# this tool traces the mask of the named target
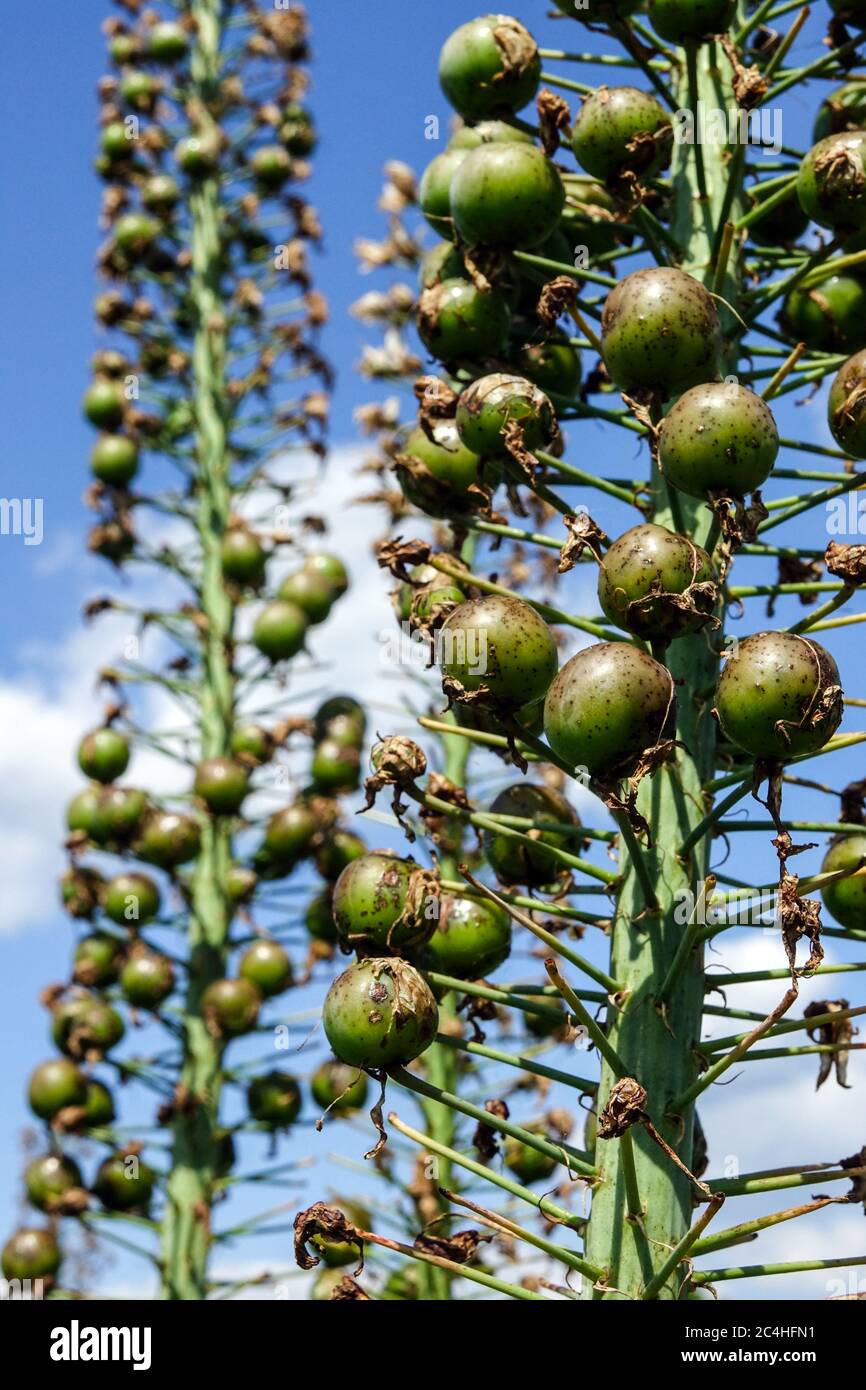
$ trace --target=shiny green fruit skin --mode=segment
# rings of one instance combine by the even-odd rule
[[[843,364],[833,380],[828,397],[828,423],[834,439],[850,458],[859,460],[866,458],[866,349],[856,353]]]
[[[154,919],[159,914],[161,903],[160,892],[154,880],[145,874],[129,872],[117,876],[108,883],[103,896],[102,906],[107,916],[119,926],[141,926]]]
[[[413,861],[388,854],[370,853],[357,858],[342,871],[334,886],[332,900],[333,915],[339,937],[348,947],[361,943],[377,947],[384,951],[397,949],[427,938],[435,927],[435,917],[400,922],[406,903],[411,877],[418,866]]]
[[[844,351],[858,348],[866,336],[866,280],[856,274],[831,275],[813,286],[796,287],[786,298],[779,319],[780,325],[789,337],[806,343],[807,347],[820,351]]]
[[[715,305],[705,286],[683,271],[667,267],[653,267],[630,273],[607,295],[602,316],[602,355],[610,377],[621,390],[650,389],[666,399],[717,377],[721,348],[721,329]]]
[[[538,831],[532,845],[492,831],[485,831],[484,846],[487,859],[501,884],[543,887],[553,884],[562,870],[562,864],[546,850],[545,846],[574,852],[575,838],[554,831]],[[579,821],[572,807],[563,795],[552,788],[523,781],[512,784],[497,795],[490,807],[491,814],[531,819],[539,823],[545,821],[578,826]],[[526,826],[515,828],[526,834]]]
[[[420,180],[418,200],[420,209],[428,223],[437,234],[447,239],[451,238],[453,234],[450,200],[451,183],[456,170],[469,153],[465,148],[451,147],[434,158],[427,166]]]
[[[93,988],[102,988],[112,983],[117,979],[122,963],[123,956],[120,943],[114,938],[104,933],[97,933],[82,938],[76,946],[74,954],[73,979],[79,984]]]
[[[255,151],[250,161],[250,169],[253,177],[263,190],[268,191],[279,190],[290,176],[292,171],[292,161],[287,151],[280,145],[261,147]]]
[[[255,535],[242,527],[230,529],[223,538],[220,550],[220,558],[223,577],[231,582],[257,588],[265,581],[267,554]]]
[[[546,393],[570,399],[576,394],[582,378],[581,358],[578,351],[566,342],[550,339],[546,343],[530,345],[522,349],[517,365],[521,374]]]
[[[486,144],[470,151],[454,172],[450,190],[450,205],[454,225],[462,241],[469,246],[485,246],[529,250],[544,241],[556,227],[564,206],[564,188],[557,169],[538,147],[513,142],[505,144]]]
[[[115,245],[121,250],[132,255],[141,255],[152,247],[161,230],[160,223],[150,216],[138,213],[128,213],[118,218],[113,225],[113,237]]]
[[[120,981],[121,990],[127,1002],[135,1007],[154,1010],[172,993],[175,981],[172,964],[165,956],[149,950],[141,950],[133,953],[121,972]]]
[[[539,388],[525,378],[503,373],[493,373],[477,379],[461,393],[457,404],[456,425],[462,443],[477,455],[507,457],[508,453],[504,432],[510,423],[520,425],[525,447],[530,450],[549,447],[555,431],[555,413],[549,400]]]
[[[478,121],[507,112],[517,112],[534,98],[540,80],[541,62],[536,44],[524,26],[510,17],[494,14],[469,21],[451,34],[442,48],[439,61],[439,81],[446,99],[468,121]]]
[[[115,1118],[115,1109],[113,1099],[109,1090],[100,1082],[91,1079],[87,1081],[84,1101],[85,1115],[82,1128],[86,1130],[105,1127],[111,1124]]]
[[[132,439],[123,434],[103,434],[97,441],[91,454],[91,470],[97,479],[109,486],[124,487],[136,476],[139,466],[139,448]]]
[[[818,751],[836,731],[843,715],[841,697],[822,712],[818,708],[825,690],[840,685],[838,667],[830,654],[813,639],[785,632],[761,632],[739,642],[723,668],[716,690],[716,709],[722,729],[731,742],[757,759],[785,759]]]
[[[443,676],[455,680],[469,693],[485,688],[493,704],[515,708],[539,701],[544,697],[557,671],[558,659],[556,644],[546,623],[530,605],[517,598],[494,595],[466,601],[454,610],[440,629],[437,646]]]
[[[573,262],[576,247],[584,248],[590,258],[614,251],[621,242],[624,235],[614,218],[618,206],[611,192],[603,184],[575,184],[569,191],[559,227],[567,238],[572,254],[568,259]]]
[[[70,1158],[61,1154],[46,1154],[31,1161],[27,1166],[24,1176],[25,1187],[29,1202],[40,1211],[49,1212],[72,1190],[83,1188],[83,1178],[78,1165]]]
[[[201,178],[211,173],[217,168],[219,161],[219,149],[218,142],[205,136],[191,136],[180,141],[176,148],[175,157],[180,168],[192,178]]]
[[[63,1109],[82,1106],[85,1102],[87,1086],[86,1078],[73,1061],[63,1058],[54,1058],[39,1065],[31,1075],[28,1087],[28,1101],[31,1109],[36,1116],[44,1120],[51,1120]]]
[[[369,958],[351,965],[330,987],[323,1006],[323,1025],[329,1043],[337,1058],[351,1066],[387,1069],[396,1065],[405,1065],[425,1051],[435,1036],[438,1026],[438,1008],[434,997],[423,978],[412,966],[396,958]]]
[[[303,649],[308,620],[302,609],[295,604],[280,599],[268,605],[260,614],[254,625],[252,639],[256,647],[273,663],[291,659]]]
[[[200,853],[201,833],[198,822],[188,816],[171,812],[154,812],[145,822],[140,835],[135,844],[135,851],[138,857],[165,869],[172,869],[195,858]]]
[[[52,1012],[51,1037],[56,1046],[69,1057],[78,1058],[91,1052],[106,1054],[121,1041],[125,1032],[123,1020],[118,1012],[95,995],[88,995],[63,1001]]]
[[[87,777],[104,784],[112,782],[124,772],[129,764],[130,754],[129,741],[125,736],[110,728],[101,728],[85,736],[78,748],[78,764]]]
[[[714,602],[712,595],[695,597],[694,605],[699,611],[693,614],[665,605],[663,599],[653,602],[653,595],[683,595],[692,585],[713,582],[714,574],[708,555],[685,536],[653,524],[643,524],[632,528],[616,539],[605,553],[599,568],[598,591],[599,602],[607,618],[619,627],[645,639],[670,640],[698,630],[705,624],[704,615],[712,613]]]
[[[510,955],[512,931],[510,917],[495,904],[443,893],[433,934],[416,958],[420,969],[469,980],[490,976]]]
[[[107,379],[96,379],[88,389],[83,399],[83,410],[88,421],[102,430],[110,432],[118,429],[123,421],[126,403],[122,388],[117,382]]]
[[[231,865],[227,871],[225,881],[226,894],[229,902],[233,907],[251,900],[258,884],[258,877],[254,870],[244,865],[236,863]]]
[[[366,730],[366,715],[362,706],[353,696],[331,696],[321,704],[316,711],[313,719],[316,738],[331,737],[347,746],[359,747],[363,744]]]
[[[232,755],[237,758],[241,758],[258,766],[265,764],[271,759],[274,751],[274,740],[266,729],[256,724],[241,724],[232,733],[230,747]]]
[[[139,1158],[116,1153],[100,1164],[92,1189],[106,1210],[122,1212],[137,1211],[145,1212],[149,1205],[156,1182],[156,1174],[153,1169]]]
[[[828,884],[820,890],[826,910],[842,927],[857,931],[866,930],[866,872],[852,872],[851,876]],[[821,874],[827,874],[847,870],[854,871],[860,860],[866,856],[866,830],[861,834],[841,835],[832,841],[821,867]]]
[[[516,126],[501,120],[491,119],[471,125],[462,125],[454,132],[449,141],[448,148],[468,150],[487,143],[503,143],[514,142],[530,144],[534,143],[533,137]]]
[[[251,944],[242,955],[238,968],[238,975],[254,984],[264,998],[268,998],[281,994],[293,984],[293,972],[291,960],[285,950],[278,942],[264,938]]]
[[[112,164],[118,164],[130,158],[135,148],[135,142],[128,133],[123,121],[114,121],[103,127],[100,139],[100,148],[103,156]]]
[[[446,363],[494,356],[505,348],[510,328],[511,318],[507,300],[495,290],[483,294],[467,279],[446,279],[425,290],[420,299],[417,324],[419,337],[431,355]]]
[[[261,1003],[261,993],[251,982],[243,978],[233,979],[226,978],[213,982],[202,994],[202,1012],[210,1021],[218,1033],[227,1038],[237,1037],[250,1032],[256,1024]]]
[[[411,460],[410,466],[397,468],[398,481],[406,498],[429,516],[446,517],[450,512],[464,510],[471,506],[472,496],[469,489],[479,484],[484,476],[482,461],[461,439],[453,420],[434,421],[431,439],[420,426],[411,431],[400,451],[400,457]]]
[[[650,21],[657,34],[672,43],[681,44],[690,40],[707,40],[709,36],[723,33],[729,28],[736,14],[736,0],[648,0],[647,9]]]
[[[681,396],[663,421],[658,435],[658,450],[660,466],[668,482],[690,496],[705,498],[712,493],[742,497],[763,485],[773,468],[779,451],[779,436],[771,409],[761,398],[746,388],[733,383],[710,383],[694,387]]]
[[[79,814],[89,821],[88,833],[95,843],[101,845],[124,844],[137,832],[147,808],[147,799],[144,793],[137,789],[109,786],[97,793],[92,804],[88,802],[86,810],[84,798],[89,794],[84,793],[76,800]]]
[[[203,801],[210,812],[220,815],[237,815],[249,790],[249,773],[243,765],[227,757],[214,757],[201,763],[197,766],[194,787],[195,794]]]
[[[571,142],[576,160],[586,172],[603,182],[612,180],[627,170],[649,178],[661,172],[670,161],[673,133],[669,115],[653,95],[632,87],[608,87],[602,86],[584,99],[573,127]],[[654,136],[652,141],[639,137]]]
[[[531,1147],[513,1136],[506,1136],[503,1148],[505,1165],[523,1185],[549,1178],[558,1166],[555,1159]],[[528,1131],[537,1133],[542,1137],[547,1137],[544,1126],[528,1124],[523,1127]]]
[[[307,568],[303,568],[285,578],[279,587],[278,599],[295,605],[303,612],[310,625],[323,622],[329,615],[337,596],[336,592],[326,577]]]
[[[313,940],[329,943],[336,943],[338,939],[338,934],[333,915],[330,890],[325,890],[313,898],[308,905],[304,918],[306,929]]]
[[[292,863],[307,851],[319,828],[315,814],[305,802],[299,801],[274,813],[267,823],[262,847],[266,855],[275,860]]]
[[[54,1231],[47,1228],[20,1228],[7,1240],[0,1257],[0,1265],[5,1280],[52,1280],[61,1268],[62,1256]]]
[[[644,750],[658,744],[674,704],[674,689],[670,673],[658,662],[628,643],[598,643],[577,653],[564,665],[550,689],[545,704],[545,732],[551,748],[573,768],[586,770],[590,776],[628,776]]]
[[[156,23],[148,34],[147,45],[150,57],[159,62],[170,64],[180,61],[188,52],[189,42],[185,29],[179,24],[171,21],[164,21]]]
[[[173,177],[167,174],[155,174],[148,178],[141,187],[141,199],[144,206],[160,212],[166,212],[172,209],[181,199],[181,190],[179,185]]]
[[[866,131],[844,131],[821,139],[802,159],[797,180],[797,193],[803,210],[821,226],[844,232],[866,230]]]
[[[315,857],[316,868],[320,875],[329,882],[335,882],[346,867],[366,853],[366,844],[360,837],[346,830],[336,829],[324,837]]]
[[[315,745],[310,765],[311,783],[315,791],[324,794],[346,793],[355,790],[360,783],[360,774],[361,762],[358,750],[330,738],[325,738]]]
[[[340,558],[326,552],[315,552],[307,555],[303,566],[315,573],[324,577],[328,580],[337,595],[341,595],[349,589],[349,577],[346,567]]]
[[[247,1102],[250,1114],[255,1120],[274,1129],[288,1127],[299,1115],[302,1104],[301,1090],[295,1078],[284,1072],[274,1070],[252,1079],[247,1091]]]
[[[333,1113],[350,1113],[363,1108],[366,1102],[369,1088],[366,1073],[334,1059],[324,1062],[311,1077],[310,1086],[312,1097],[320,1107]]]

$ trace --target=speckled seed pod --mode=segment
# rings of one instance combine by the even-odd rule
[[[649,389],[665,399],[717,377],[721,347],[721,329],[714,301],[702,284],[686,273],[669,267],[651,267],[631,273],[611,291],[606,300],[602,320],[602,354],[610,377],[621,390]]]
[[[556,644],[546,623],[528,604],[517,598],[495,595],[490,595],[460,604],[448,618],[437,635],[436,652],[445,682],[457,682],[464,692],[476,692],[484,688],[492,704],[515,709],[542,699],[556,673],[558,661]]]
[[[628,643],[598,643],[579,652],[567,662],[551,685],[545,704],[544,730],[551,748],[575,769],[584,769],[593,777],[615,778],[630,775],[644,751],[656,745],[662,737],[672,731],[675,705],[674,684],[666,667]]]
[[[530,887],[544,887],[554,883],[563,866],[549,851],[549,847],[567,850],[574,849],[576,839],[555,831],[536,830],[531,844],[503,833],[485,832],[484,841],[485,854],[499,881],[508,885],[520,884]],[[490,810],[494,815],[524,818],[537,822],[545,821],[575,826],[580,822],[568,800],[553,788],[522,781],[503,789],[492,802]],[[526,827],[519,827],[526,834]]]
[[[673,130],[669,116],[656,98],[638,88],[601,86],[585,98],[575,121],[571,143],[576,158],[581,167],[596,178],[607,181],[629,172],[650,177],[668,166],[673,143]]]
[[[854,873],[860,861],[866,856],[866,831],[864,833],[838,836],[832,842],[821,867],[822,875],[849,870],[851,876],[827,884],[820,892],[827,910],[839,924],[848,929],[861,931],[866,929],[866,875]]]
[[[632,527],[617,539],[606,552],[599,568],[598,595],[604,613],[616,625],[643,638],[670,640],[698,630],[705,624],[714,607],[717,595],[713,571],[708,555],[687,537],[652,523]]]
[[[539,83],[541,64],[537,46],[529,31],[516,19],[500,14],[491,14],[470,21],[456,29],[445,42],[439,59],[439,80],[446,98],[466,120],[475,121],[501,113],[518,111],[534,98]]]
[[[323,1009],[323,1025],[328,1040],[338,1059],[352,1066],[378,1068],[405,1065],[423,1052],[432,1042],[438,1027],[438,1007],[430,988],[416,969],[397,957],[382,959],[370,958],[352,965],[333,982],[325,998]]]
[[[716,711],[723,730],[730,741],[757,759],[782,759],[818,751],[834,733],[842,720],[843,708],[839,673],[833,657],[813,639],[785,632],[761,632],[741,641],[725,665],[716,689]]]
[[[511,423],[520,425],[523,445],[529,450],[549,448],[555,436],[556,420],[554,409],[544,392],[526,378],[502,373],[493,373],[476,380],[461,393],[457,405],[456,426],[463,443],[477,455],[508,457],[508,452],[504,432]]]
[[[761,486],[772,471],[779,449],[779,439],[772,411],[761,398],[746,388],[732,382],[697,386],[682,395],[662,422],[658,438],[659,463],[668,482],[688,495],[704,498],[713,493],[741,497]]]
[[[701,40],[726,31],[736,13],[736,0],[648,0],[647,10],[652,26],[659,35],[670,42],[680,44],[688,40]]]
[[[792,342],[803,341],[807,347],[822,351],[844,351],[856,348],[866,339],[866,281],[855,274],[832,275],[811,286],[798,286],[787,295],[778,322]]]
[[[512,321],[507,302],[497,291],[482,293],[467,279],[450,279],[435,283],[423,291],[419,301],[417,319],[418,336],[430,353],[444,363],[494,356],[504,349]]]
[[[490,976],[510,955],[512,930],[510,917],[494,903],[443,894],[437,922],[432,936],[419,955],[417,962],[422,969],[435,971],[462,979],[477,979]]]
[[[820,140],[802,159],[797,181],[797,193],[804,211],[819,225],[841,231],[855,231],[866,228],[866,172],[863,167],[866,154],[866,131],[849,131]]]
[[[553,232],[559,220],[564,204],[564,187],[556,168],[539,147],[513,142],[484,144],[469,152],[456,170],[451,183],[451,212],[459,237],[466,245],[526,249],[537,246]]]
[[[448,149],[473,149],[483,144],[514,142],[528,144],[534,144],[532,135],[503,120],[493,119],[479,122],[473,125],[459,125],[449,140]]]
[[[420,899],[416,892],[410,902],[413,875],[419,873],[419,866],[413,861],[390,854],[373,852],[357,858],[344,868],[334,886],[332,901],[333,917],[340,940],[348,947],[375,947],[382,953],[420,944],[429,937],[435,926],[435,912],[425,910],[429,902],[422,888]]]
[[[475,497],[469,490],[483,481],[482,460],[461,440],[454,420],[440,420],[433,423],[430,436],[421,426],[411,431],[395,460],[395,469],[401,489],[408,500],[428,515],[443,517],[452,512],[470,508]]]
[[[853,459],[866,459],[866,348],[850,357],[839,370],[832,383],[828,399],[828,422],[832,435],[841,448]]]

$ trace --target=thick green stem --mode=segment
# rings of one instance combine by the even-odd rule
[[[163,1297],[198,1301],[206,1295],[206,1269],[211,1240],[209,1219],[218,1156],[217,1137],[222,1071],[221,1047],[208,1030],[200,1005],[205,988],[224,974],[229,920],[223,884],[231,853],[230,831],[217,819],[203,823],[201,851],[192,874],[188,936],[188,984],[185,1005],[184,1059],[180,1080],[192,1102],[176,1114],[173,1125],[173,1149],[162,1228]],[[234,683],[231,660],[233,610],[221,577],[220,546],[231,508],[225,405],[226,337],[220,281],[221,249],[220,182],[215,175],[199,182],[190,194],[191,244],[190,298],[195,319],[192,365],[192,401],[196,423],[196,514],[201,556],[200,606],[208,625],[203,640],[199,704],[200,757],[224,756],[229,750],[234,704]],[[191,62],[192,89],[200,103],[203,121],[219,87],[223,0],[194,0],[189,9],[197,27]]]

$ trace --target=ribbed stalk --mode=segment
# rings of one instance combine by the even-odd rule
[[[643,915],[644,897],[634,869],[627,859],[612,934],[610,973],[628,992],[623,1009],[608,1008],[609,1039],[627,1069],[648,1089],[648,1109],[656,1126],[688,1166],[692,1160],[693,1107],[674,1120],[664,1117],[670,1100],[687,1089],[697,1075],[694,1049],[700,1038],[704,990],[702,950],[695,950],[680,975],[665,1018],[654,1004],[686,928],[674,919],[674,909],[686,891],[696,893],[707,870],[708,838],[698,843],[683,863],[676,850],[706,813],[703,789],[714,773],[715,731],[710,712],[718,662],[704,633],[672,643],[666,661],[677,684],[679,749],[674,762],[643,783],[637,804],[651,827],[652,845],[644,851],[660,907],[657,915]],[[627,1149],[618,1140],[598,1141],[595,1155],[601,1179],[594,1191],[586,1241],[586,1259],[607,1271],[606,1292],[586,1288],[586,1297],[637,1298],[692,1224],[693,1202],[690,1183],[640,1128],[633,1129],[633,1174]],[[672,230],[683,255],[682,268],[711,285],[713,238],[730,178],[740,165],[716,147],[704,148],[707,202],[699,200],[693,148],[675,146]],[[726,60],[715,45],[704,45],[697,52],[694,78],[698,97],[708,106],[728,110],[734,105]],[[707,537],[710,515],[705,506],[680,494],[676,517],[668,504],[664,480],[654,471],[655,522],[674,530],[683,528],[700,543]],[[733,249],[721,295],[737,304],[737,248]],[[604,1062],[598,1101],[603,1108],[616,1077]],[[636,1188],[643,1214],[641,1222],[629,1219],[628,1187]],[[676,99],[682,108],[689,108],[689,86],[684,63]],[[681,1277],[675,1273],[657,1296],[675,1298]],[[737,190],[729,217],[737,218],[740,196]],[[730,327],[732,318],[722,309],[723,322]]]
[[[162,1233],[163,1297],[195,1301],[205,1297],[213,1183],[217,1162],[218,1116],[222,1075],[221,1047],[207,1029],[200,1002],[206,986],[224,975],[229,919],[223,883],[231,854],[231,835],[219,820],[210,819],[203,825],[201,850],[191,880],[184,1056],[181,1081],[186,1103],[174,1119],[172,1160]],[[191,253],[190,295],[195,319],[192,372],[197,458],[197,526],[201,552],[200,608],[206,621],[199,692],[200,747],[202,759],[225,755],[229,750],[234,708],[234,682],[231,662],[233,610],[221,577],[220,545],[231,511],[225,382],[226,336],[220,282],[220,179],[215,175],[199,182],[190,195]],[[211,118],[207,111],[218,87],[223,19],[222,0],[193,0],[189,10],[198,25],[191,60],[192,87],[203,134]]]

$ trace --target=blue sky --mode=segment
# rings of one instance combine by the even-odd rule
[[[1,494],[44,498],[45,534],[41,547],[24,547],[21,537],[0,537],[0,591],[4,596],[4,638],[0,652],[0,770],[4,783],[0,854],[5,892],[0,914],[0,985],[6,1064],[0,1071],[0,1230],[9,1225],[17,1205],[24,1079],[48,1048],[36,994],[68,969],[69,925],[53,905],[63,804],[74,784],[73,741],[96,715],[91,673],[106,656],[106,638],[79,628],[83,598],[110,586],[110,575],[84,554],[86,463],[91,437],[78,408],[95,342],[91,319],[99,185],[90,168],[95,141],[95,85],[103,69],[102,0],[43,0],[39,5],[13,6],[4,19],[5,76],[0,88],[2,143],[4,313],[0,317],[0,420],[3,434]],[[375,657],[378,634],[388,621],[383,580],[367,560],[367,547],[382,519],[346,510],[353,493],[352,409],[375,394],[352,371],[368,334],[347,314],[351,301],[376,281],[359,279],[351,249],[357,235],[379,236],[383,222],[375,207],[386,159],[401,158],[419,170],[437,149],[424,139],[426,117],[437,114],[446,129],[448,114],[434,77],[438,50],[449,31],[475,13],[466,0],[407,5],[404,0],[312,0],[316,61],[312,99],[322,138],[310,191],[326,229],[326,245],[316,275],[333,308],[324,346],[339,372],[333,432],[338,447],[321,501],[354,562],[357,589],[318,654],[327,679],[371,693],[381,709],[398,699]],[[754,1066],[732,1092],[711,1098],[705,1116],[716,1173],[728,1154],[741,1155],[746,1169],[789,1159],[837,1158],[862,1144],[862,1092],[866,1075],[858,1053],[851,1070],[857,1091],[845,1096],[828,1086],[813,1100],[813,1060],[771,1065],[793,1068],[758,1080]],[[602,428],[588,422],[572,432],[570,457],[579,463],[603,457],[612,474],[634,470],[636,455]],[[805,406],[779,409],[781,431],[828,443],[822,396]],[[821,83],[785,99],[785,143],[803,145]],[[849,693],[862,693],[862,642],[857,628],[832,641]],[[737,874],[770,878],[773,867],[762,836],[738,837]],[[848,1248],[857,1216],[832,1208],[809,1248]],[[561,44],[566,24],[547,21],[541,0],[528,0],[518,11],[541,39]],[[779,961],[756,955],[755,933],[739,933],[734,947],[738,969]],[[834,759],[833,786],[864,774],[858,750]],[[821,515],[785,533],[809,545],[826,544]],[[772,1290],[774,1296],[823,1297],[817,1283],[791,1281]],[[595,605],[575,574],[562,591],[576,611]],[[764,987],[748,986],[736,1001],[749,1009],[773,1004]],[[790,1259],[802,1248],[786,1231],[767,1250]],[[797,797],[791,807],[828,817],[832,803]],[[367,1137],[349,1131],[336,1144],[358,1159]],[[592,506],[597,519],[615,534],[623,523],[614,509]],[[809,58],[820,52],[820,32],[813,17],[803,51]],[[755,604],[735,630],[744,635],[765,621]],[[865,997],[855,975],[838,989],[858,1004]],[[778,497],[795,486],[781,481],[767,491]],[[845,729],[864,727],[855,710],[846,720]],[[821,851],[813,851],[803,868],[816,869]],[[581,30],[581,48],[595,41]],[[776,1139],[788,1135],[781,1155]]]

